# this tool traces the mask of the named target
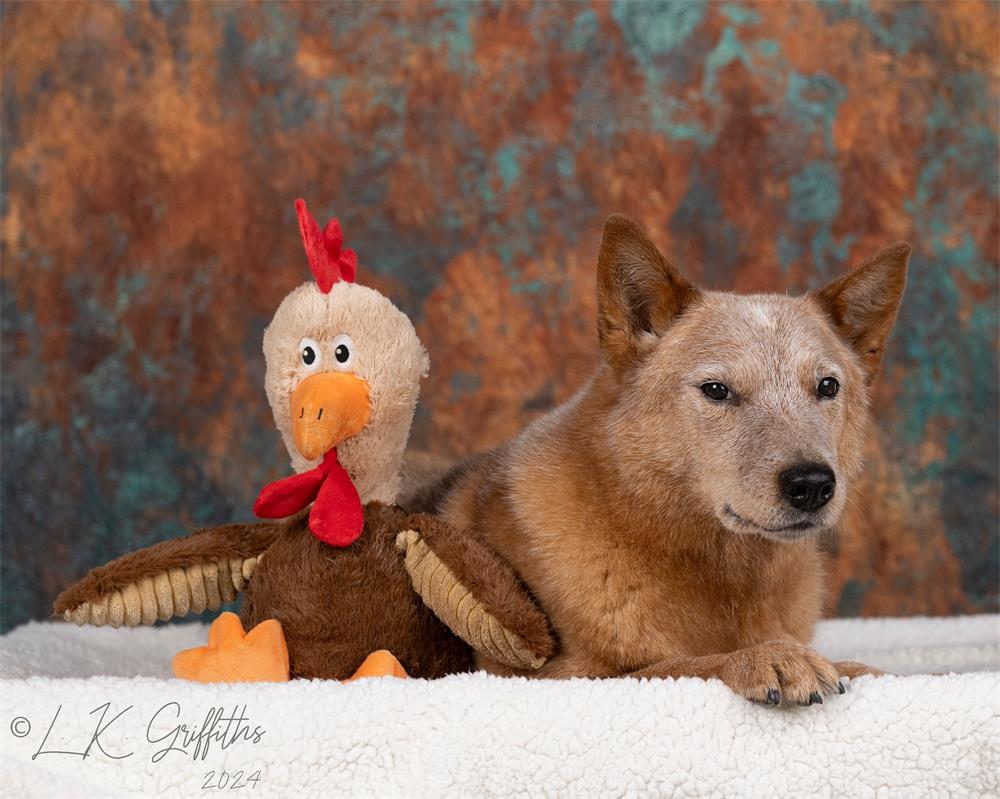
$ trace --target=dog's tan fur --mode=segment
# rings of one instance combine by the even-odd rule
[[[598,329],[603,363],[576,396],[497,449],[473,458],[416,501],[464,529],[478,531],[521,575],[549,615],[560,637],[560,651],[537,676],[716,676],[749,699],[810,704],[838,687],[838,678],[864,672],[859,664],[832,664],[807,647],[823,603],[822,563],[816,533],[836,526],[850,483],[860,468],[868,395],[903,292],[909,248],[901,244],[888,248],[818,293],[797,298],[780,295],[741,296],[701,291],[686,282],[630,219],[613,215],[606,224],[598,265]],[[802,461],[828,463],[838,480],[833,500],[806,520],[780,500],[777,473]],[[698,387],[708,381],[724,382],[738,393],[738,402],[712,403]],[[834,375],[843,387],[832,400],[816,395],[817,381]],[[785,529],[794,522],[810,529]]]

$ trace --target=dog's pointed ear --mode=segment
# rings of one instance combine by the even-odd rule
[[[896,319],[906,282],[907,268],[911,248],[906,242],[898,242],[875,254],[842,277],[834,281],[813,295],[833,323],[838,333],[859,355],[865,368],[867,383],[871,384],[877,376],[887,341]]]
[[[604,227],[598,262],[597,290],[599,339],[606,358],[613,368],[620,369],[634,363],[654,338],[666,331],[680,312],[698,296],[698,290],[679,274],[633,220],[625,216],[616,214],[609,217]]]

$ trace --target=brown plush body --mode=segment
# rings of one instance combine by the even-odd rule
[[[410,523],[410,516],[399,509],[370,502],[366,507],[363,535],[348,548],[333,548],[317,540],[306,527],[306,513],[289,520],[259,562],[245,596],[240,616],[246,630],[270,618],[281,622],[289,652],[292,677],[344,679],[354,673],[368,654],[382,648],[392,652],[411,676],[433,678],[468,670],[473,666],[473,651],[441,622],[414,591],[395,545],[396,534]]]
[[[307,528],[307,512],[283,521],[209,528],[126,555],[93,571],[58,596],[53,610],[62,616],[104,595],[126,592],[155,575],[228,559],[257,559],[245,586],[241,618],[246,630],[271,619],[280,621],[288,647],[291,677],[347,679],[372,651],[390,650],[411,677],[433,678],[472,669],[475,651],[437,617],[415,590],[396,539],[401,531],[414,530],[475,599],[475,603],[520,640],[533,656],[545,659],[555,650],[548,621],[533,603],[514,571],[474,538],[428,515],[409,513],[374,501],[364,507],[364,531],[350,547],[333,548],[317,540]]]

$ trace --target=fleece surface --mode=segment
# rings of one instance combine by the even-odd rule
[[[721,683],[687,679],[530,681],[472,674],[431,681],[376,679],[349,684],[299,680],[288,684],[208,686],[168,680],[170,656],[179,649],[203,643],[207,629],[201,625],[115,630],[34,623],[0,638],[0,773],[5,795],[32,797],[204,796],[222,792],[254,796],[422,796],[935,797],[994,797],[1000,794],[1000,617],[823,622],[816,646],[833,658],[857,658],[910,676],[858,679],[823,705],[794,709],[758,707],[735,697]]]

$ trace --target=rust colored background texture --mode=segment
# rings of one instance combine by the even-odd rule
[[[414,320],[432,356],[412,446],[453,457],[496,444],[579,387],[595,359],[594,268],[602,220],[614,210],[635,216],[686,274],[714,288],[798,292],[817,286],[892,240],[912,241],[911,281],[879,391],[864,496],[831,554],[831,614],[948,614],[998,609],[997,165],[998,6],[977,2],[557,3],[3,3],[2,569],[3,627],[46,616],[58,590],[96,564],[201,524],[248,518],[256,489],[288,468],[263,395],[262,330],[282,296],[308,276],[291,202],[304,195],[318,218],[337,214],[360,257],[362,279],[395,299]]]

